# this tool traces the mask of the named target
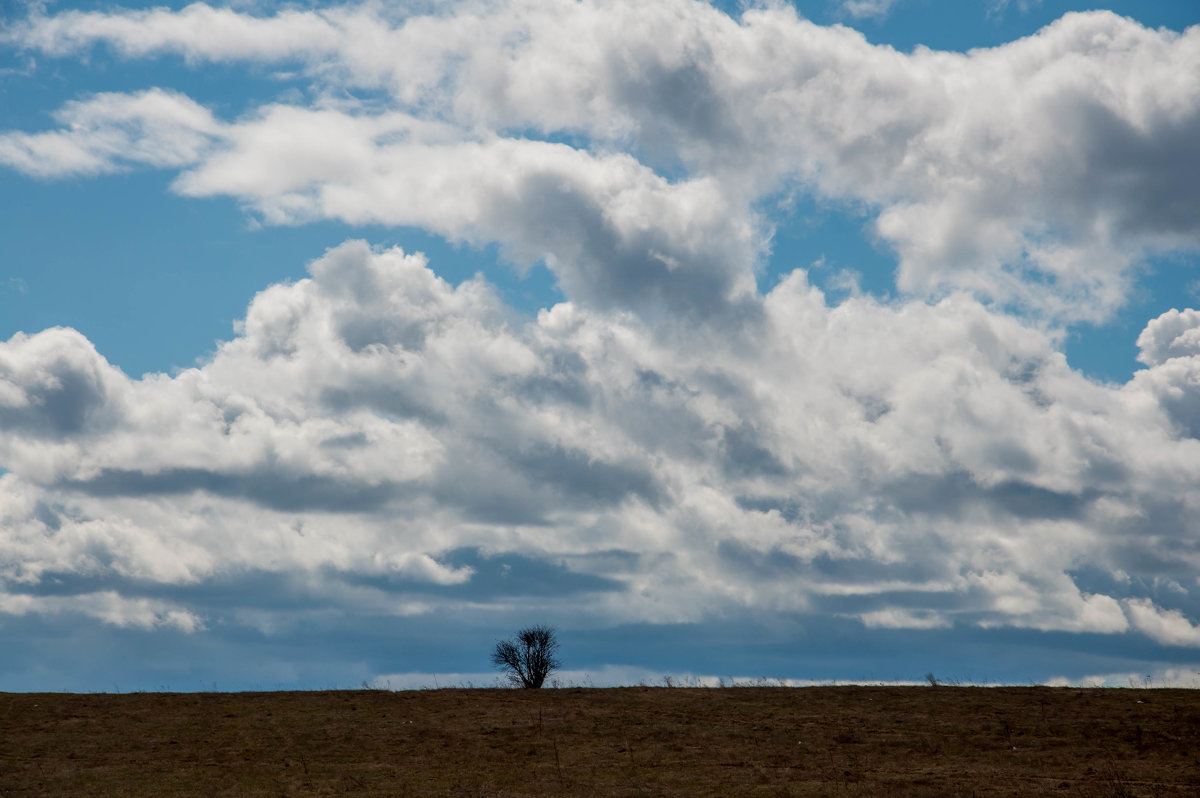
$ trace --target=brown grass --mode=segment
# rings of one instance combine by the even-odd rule
[[[624,688],[620,689],[363,691],[167,694],[0,694],[0,795],[265,795],[360,794],[412,796],[655,796],[935,795],[1200,796],[1200,690],[926,687],[713,688],[712,689]]]

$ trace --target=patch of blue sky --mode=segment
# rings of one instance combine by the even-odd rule
[[[776,197],[764,204],[764,211],[776,221],[769,254],[759,273],[759,291],[766,294],[783,278],[798,268],[806,270],[809,282],[823,290],[829,302],[836,303],[858,291],[885,302],[895,296],[895,256],[871,232],[873,217],[848,204],[822,201],[809,194],[797,193],[780,203]]]
[[[896,0],[886,17],[869,17],[857,20],[840,20],[862,31],[871,42],[888,44],[902,51],[910,51],[920,45],[933,49],[963,51],[975,48],[996,46],[1034,33],[1067,13],[1095,9],[1095,3],[1072,0],[1009,1],[977,0],[965,2],[949,0]],[[1113,0],[1104,4],[1108,10],[1136,19],[1144,25],[1181,30],[1200,21],[1198,6],[1187,0],[1180,2],[1147,2],[1135,0]]]
[[[887,44],[907,53],[919,45],[932,49],[964,52],[974,48],[997,46],[1034,33],[1067,13],[1094,10],[1098,4],[1087,0],[895,0],[886,6],[886,12],[856,18],[847,12],[844,0],[795,0],[791,3],[803,17],[822,25],[840,24],[860,30],[872,43]],[[1132,18],[1149,27],[1164,27],[1179,31],[1200,23],[1200,3],[1190,0],[1108,0],[1103,7],[1118,14]],[[748,4],[744,0],[715,0],[714,5],[736,17]]]
[[[1124,383],[1137,369],[1145,367],[1136,360],[1138,352],[1136,340],[1148,321],[1173,308],[1180,309],[1195,307],[1200,300],[1200,256],[1173,254],[1150,259],[1144,265],[1134,290],[1111,322],[1101,325],[1079,325],[1070,329],[1064,344],[1064,351],[1071,366],[1092,378],[1109,382]]]
[[[217,341],[230,339],[251,298],[269,284],[306,278],[306,264],[348,238],[364,238],[373,245],[425,253],[433,270],[454,286],[482,271],[508,305],[528,315],[560,298],[551,275],[544,267],[531,267],[523,277],[516,268],[501,264],[496,247],[478,248],[452,242],[418,229],[375,226],[354,227],[336,222],[317,222],[295,227],[257,227],[233,200],[181,198],[168,191],[173,173],[135,172],[93,179],[42,182],[10,174],[0,177],[0,199],[7,195],[8,212],[0,216],[0,239],[5,240],[5,281],[0,286],[0,340],[20,331],[32,333],[55,325],[73,326],[87,336],[105,357],[131,375],[189,367],[214,351]],[[148,335],[146,330],[169,330],[170,334]]]

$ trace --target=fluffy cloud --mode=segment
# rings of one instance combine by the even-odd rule
[[[120,397],[126,386],[120,374],[101,359],[89,341],[74,330],[55,328],[31,337],[19,333],[7,342],[0,364],[0,423],[11,429],[19,429],[36,438],[61,438],[84,435],[97,428],[102,428],[114,421],[110,409],[120,404]]]
[[[176,374],[129,379],[72,329],[19,334],[0,344],[0,611],[87,614],[109,624],[198,630],[226,625],[276,632],[307,612],[417,617],[446,609],[483,615],[536,607],[576,626],[689,622],[746,615],[845,617],[873,629],[947,630],[963,626],[1142,635],[1165,646],[1195,646],[1200,410],[1195,310],[1173,311],[1151,322],[1138,340],[1146,368],[1123,386],[1098,385],[1069,368],[1046,321],[1102,317],[1121,302],[1134,265],[1145,253],[1200,244],[1194,150],[1200,106],[1200,31],[1151,31],[1106,12],[1069,16],[1029,39],[975,53],[895,52],[844,28],[820,28],[775,5],[732,19],[701,3],[510,2],[439,5],[427,16],[369,5],[258,16],[196,4],[182,10],[36,15],[6,30],[13,45],[67,57],[102,42],[128,58],[177,53],[187,59],[298,64],[325,93],[310,105],[269,104],[225,120],[174,91],[95,95],[64,107],[57,130],[0,136],[0,162],[40,179],[144,166],[178,170],[173,189],[184,196],[233,196],[268,224],[323,220],[420,226],[455,240],[500,244],[512,262],[546,262],[567,299],[529,319],[504,306],[483,275],[451,286],[420,255],[349,240],[310,264],[310,279],[265,288],[209,362]],[[763,209],[781,194],[805,190],[866,207],[899,256],[897,301],[855,296],[834,305],[797,269],[763,295],[754,282],[774,221]],[[1148,590],[1161,578],[1180,591]]]
[[[520,579],[506,587],[476,580],[481,567],[505,552],[560,563],[561,608],[608,619],[682,621],[735,609],[835,612],[874,627],[945,628],[954,623],[1104,632],[1136,627],[1166,642],[1176,611],[1083,590],[1070,575],[1077,568],[1125,569],[1128,531],[1169,497],[1195,510],[1196,441],[1177,438],[1168,416],[1137,380],[1122,388],[1103,388],[1070,371],[1047,337],[968,299],[886,305],[862,297],[833,306],[797,272],[761,300],[760,313],[734,335],[697,328],[689,339],[621,311],[589,311],[565,302],[528,321],[510,314],[480,279],[450,287],[419,257],[350,241],[311,265],[311,279],[269,288],[254,299],[236,337],[200,368],[133,381],[111,367],[76,332],[52,330],[0,344],[10,416],[1,440],[10,500],[4,545],[11,583],[35,587],[70,573],[119,580],[136,600],[171,597],[147,586],[209,584],[259,571],[297,580],[335,606],[412,614],[446,600],[522,603]],[[1142,554],[1193,568],[1195,555],[1180,551],[1192,529],[1185,517],[1141,542]],[[221,611],[199,603],[197,618]]]
[[[1151,321],[1137,339],[1139,350],[1138,360],[1149,366],[1158,366],[1173,358],[1187,357],[1200,355],[1200,312],[1189,308],[1182,311],[1173,309]]]
[[[1131,620],[1138,628],[1151,637],[1167,645],[1194,647],[1200,646],[1200,630],[1184,617],[1182,613],[1176,610],[1165,611],[1154,606],[1151,601],[1144,599],[1131,599],[1126,602],[1126,610]]]
[[[1200,437],[1200,328],[1200,313],[1191,309],[1180,311],[1172,309],[1150,322],[1136,341],[1140,351],[1138,359],[1152,368],[1136,373],[1133,384],[1154,397],[1154,401],[1163,409],[1182,434],[1194,438]]]

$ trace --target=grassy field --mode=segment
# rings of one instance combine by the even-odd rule
[[[941,795],[1200,796],[1200,690],[929,687],[860,687],[677,689],[643,687],[622,689],[359,691],[165,694],[0,694],[0,795],[230,795],[365,794],[411,796],[638,796]]]

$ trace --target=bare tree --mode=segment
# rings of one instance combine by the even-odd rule
[[[512,685],[533,689],[540,688],[549,674],[560,667],[561,663],[556,656],[559,645],[553,628],[539,625],[522,629],[515,638],[498,642],[492,656],[492,664],[505,673]]]

